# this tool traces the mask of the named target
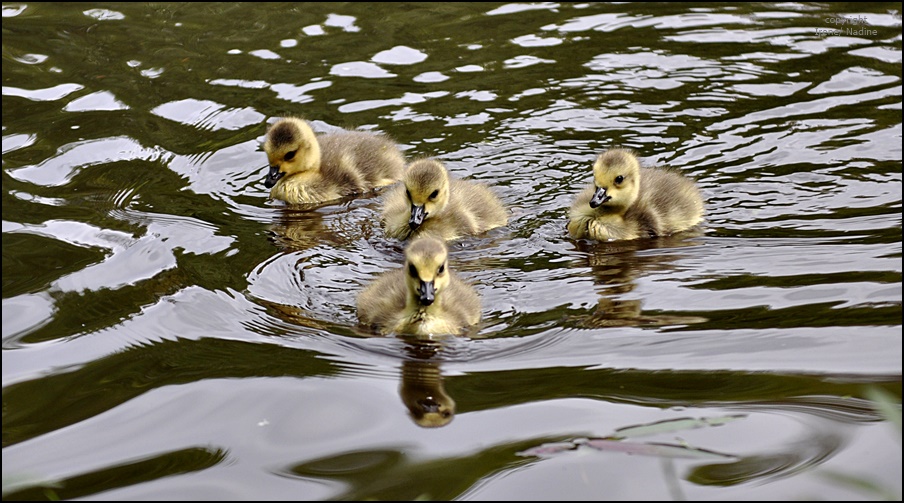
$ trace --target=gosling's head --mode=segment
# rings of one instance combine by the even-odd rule
[[[271,189],[283,176],[303,172],[320,170],[320,149],[315,134],[306,122],[297,118],[284,118],[272,125],[268,130],[264,144],[264,149],[267,155],[269,164],[269,171],[265,181],[265,186]]]
[[[416,160],[409,166],[404,177],[404,182],[406,190],[406,196],[410,204],[411,211],[409,222],[409,226],[412,231],[418,229],[425,219],[441,211],[448,201],[450,188],[448,172],[441,162],[432,159]]]
[[[419,305],[424,307],[432,305],[442,293],[444,289],[450,282],[450,275],[447,265],[447,249],[444,243],[435,237],[421,237],[413,241],[405,250],[405,267],[409,296]]]
[[[614,210],[625,209],[631,206],[637,197],[639,188],[640,164],[636,157],[631,151],[623,149],[613,149],[600,154],[593,165],[593,176],[596,189],[589,203],[591,208],[601,207]]]
[[[454,417],[456,404],[452,398],[448,396],[432,396],[428,395],[414,401],[405,403],[409,410],[412,419],[420,426],[426,428],[434,428],[444,426],[451,422]]]
[[[402,377],[400,387],[400,395],[412,419],[421,427],[430,428],[445,426],[453,420],[456,409],[455,400],[445,391],[443,379],[439,366],[435,361],[404,361],[402,365]]]

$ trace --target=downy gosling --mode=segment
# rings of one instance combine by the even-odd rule
[[[507,225],[508,213],[496,195],[486,185],[471,181],[452,178],[443,164],[435,159],[423,159],[412,162],[403,176],[403,183],[386,194],[382,215],[384,231],[388,237],[403,240],[428,233],[444,240],[454,240],[467,235],[477,235],[494,228]]]
[[[359,294],[357,301],[357,313],[361,323],[384,334],[407,334],[419,336],[442,335],[457,335],[480,321],[481,311],[479,298],[475,290],[451,272],[447,264],[448,252],[444,243],[435,237],[421,237],[414,240],[406,247],[404,267],[383,274]]]
[[[345,130],[338,132],[316,135],[307,122],[299,118],[292,117],[279,120],[268,129],[264,145],[269,164],[269,171],[264,184],[269,189],[271,198],[281,200],[291,204],[320,203],[341,198],[348,195],[364,193],[379,187],[391,184],[399,180],[404,170],[405,160],[397,145],[386,137],[368,132]]]
[[[599,155],[593,166],[593,183],[577,195],[569,212],[568,231],[572,237],[579,239],[584,238],[602,241],[631,240],[639,238],[663,236],[690,229],[702,220],[704,210],[701,195],[694,182],[677,171],[665,168],[643,168],[632,151],[624,149],[612,149]]]

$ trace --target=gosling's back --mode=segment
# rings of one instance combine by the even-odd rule
[[[697,224],[702,220],[704,208],[700,193],[694,182],[676,170],[669,168],[641,168],[641,182],[638,200],[626,213],[626,219],[636,219],[640,224],[641,230],[652,237],[669,235],[689,229]]]
[[[400,179],[404,171],[405,161],[397,145],[385,136],[365,132],[344,130],[344,131],[325,134],[318,137],[321,148],[322,161],[321,168],[325,180],[335,181],[337,185],[342,185],[350,188],[350,193],[360,193],[394,183]]]

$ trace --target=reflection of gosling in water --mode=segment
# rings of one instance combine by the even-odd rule
[[[403,361],[402,376],[399,392],[402,400],[414,421],[420,426],[429,428],[443,426],[451,422],[454,416],[456,406],[455,402],[444,389],[443,380],[438,363],[421,361]]]
[[[507,223],[507,212],[495,194],[483,184],[452,178],[443,164],[433,158],[412,162],[404,174],[403,183],[386,195],[382,217],[386,236],[403,240],[420,234],[431,233],[444,240],[452,240],[468,235],[476,235]]]
[[[643,237],[663,236],[689,229],[701,221],[703,214],[703,202],[699,192],[693,181],[676,171],[662,168],[643,168],[630,150],[614,149],[599,155],[593,166],[594,183],[578,194],[569,212],[568,230],[572,237],[593,239],[602,241],[635,239]]]
[[[413,241],[405,250],[405,264],[403,268],[385,273],[364,290],[358,297],[357,312],[362,323],[375,328],[382,334],[394,333],[424,336],[435,334],[459,334],[465,328],[476,324],[480,319],[480,303],[476,291],[453,274],[447,266],[447,248],[443,242],[433,237],[422,237]]]
[[[285,201],[292,204],[325,202],[353,194],[363,193],[378,187],[391,184],[399,180],[404,169],[404,158],[396,144],[387,138],[373,133],[346,130],[316,136],[307,122],[298,118],[285,118],[277,122],[268,129],[264,146],[269,162],[269,172],[265,180],[265,186],[271,189],[271,198]]]

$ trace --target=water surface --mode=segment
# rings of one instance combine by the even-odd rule
[[[3,499],[782,499],[901,499],[901,3],[848,4],[268,3],[3,3]],[[400,266],[403,244],[385,238],[379,224],[381,193],[301,211],[268,199],[261,141],[268,121],[302,114],[322,133],[341,126],[386,133],[400,143],[408,158],[437,157],[457,176],[490,183],[513,214],[508,226],[451,245],[451,266],[481,294],[483,320],[470,337],[442,337],[430,342],[368,335],[357,326],[355,295],[382,271]],[[633,148],[646,164],[671,165],[697,180],[705,199],[707,218],[697,230],[666,238],[616,243],[575,242],[565,234],[566,212],[575,193],[588,183],[594,155],[611,147]],[[409,409],[426,400],[440,402],[455,412],[442,427],[423,428]]]

